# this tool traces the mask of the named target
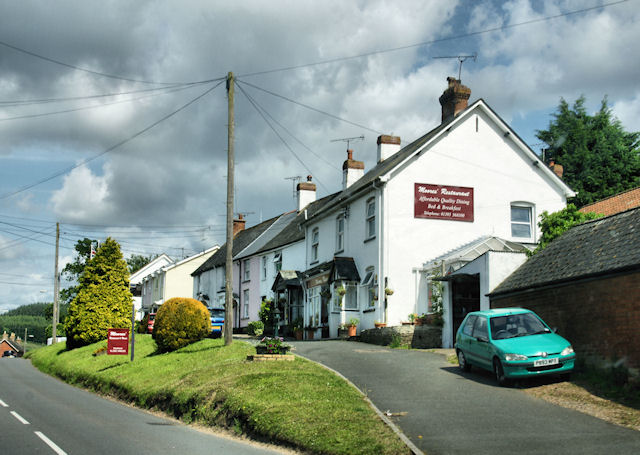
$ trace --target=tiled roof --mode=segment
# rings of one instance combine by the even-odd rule
[[[238,233],[233,240],[233,246],[232,255],[234,256],[238,254],[248,246],[255,240],[277,220],[281,216],[277,216],[252,227],[243,230]],[[193,276],[199,275],[218,266],[225,265],[226,259],[227,244],[225,243],[206,261],[191,274]]]
[[[492,292],[491,296],[505,294],[568,281],[636,269],[640,269],[640,207],[619,214],[586,222],[572,228],[553,241],[544,249],[529,259]]]
[[[614,195],[600,201],[582,207],[579,211],[583,213],[593,212],[607,216],[611,215],[633,208],[640,206],[640,187],[639,187]]]

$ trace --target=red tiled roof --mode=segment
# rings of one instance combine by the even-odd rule
[[[579,211],[583,213],[594,212],[607,216],[622,212],[635,207],[640,207],[640,187],[635,188],[583,207]]]

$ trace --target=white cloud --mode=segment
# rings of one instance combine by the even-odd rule
[[[71,171],[63,180],[62,188],[53,192],[51,199],[54,213],[58,219],[63,219],[67,222],[86,222],[94,219],[103,220],[113,213],[114,208],[108,199],[109,193],[109,181],[111,177],[109,166],[105,166],[105,174],[101,176],[94,175],[86,165],[82,165]]]

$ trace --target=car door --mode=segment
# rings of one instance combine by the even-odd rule
[[[467,361],[473,363],[471,351],[472,347],[471,345],[473,328],[477,317],[476,315],[468,315],[466,319],[463,322],[458,332],[456,339],[456,347],[464,352]]]
[[[472,363],[486,369],[491,370],[492,366],[493,348],[489,341],[488,328],[488,322],[486,316],[478,316],[474,324],[472,334],[469,341],[469,349]]]

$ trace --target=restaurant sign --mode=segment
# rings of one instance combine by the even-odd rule
[[[110,328],[108,331],[107,354],[110,355],[128,355],[129,339],[129,329],[125,329]]]
[[[414,208],[414,217],[419,218],[438,219],[460,221],[473,222],[474,218],[473,201],[473,188],[442,185],[426,184],[415,183]]]

